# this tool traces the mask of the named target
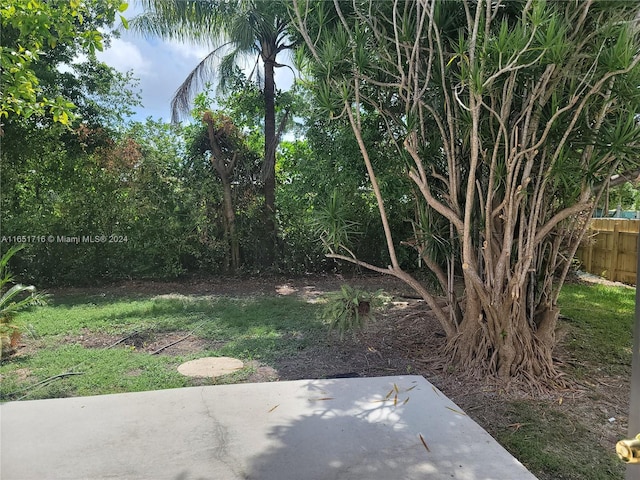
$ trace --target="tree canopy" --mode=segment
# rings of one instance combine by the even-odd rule
[[[126,10],[127,4],[117,0],[57,0],[52,2],[40,0],[10,0],[0,5],[0,25],[2,32],[0,54],[0,61],[2,92],[0,96],[0,121],[11,116],[29,117],[33,115],[50,114],[55,122],[67,125],[73,116],[74,104],[62,95],[48,96],[43,92],[37,69],[38,64],[47,56],[57,56],[58,61],[70,61],[73,56],[81,52],[92,54],[97,50],[102,50],[104,41],[100,28],[112,24],[117,13]]]

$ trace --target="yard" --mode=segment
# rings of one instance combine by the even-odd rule
[[[16,354],[0,366],[2,401],[139,391],[218,383],[257,382],[311,378],[421,374],[434,383],[541,479],[621,479],[624,468],[614,455],[614,442],[626,436],[635,289],[573,282],[566,285],[561,298],[562,317],[555,357],[570,387],[534,393],[521,385],[502,385],[470,377],[448,365],[438,350],[445,340],[438,323],[404,285],[389,278],[366,276],[344,279],[332,276],[289,279],[213,280],[178,283],[131,282],[100,288],[52,290],[49,305],[20,314],[17,319],[24,333]],[[372,292],[382,288],[388,302],[363,332],[340,339],[336,332],[329,333],[319,315],[325,293],[337,290],[344,282]],[[185,378],[176,371],[179,363],[206,356],[229,356],[241,359],[246,368],[216,380]]]

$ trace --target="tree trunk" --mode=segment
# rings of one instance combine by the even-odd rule
[[[223,186],[223,213],[224,235],[229,254],[225,261],[225,270],[229,270],[229,264],[232,272],[236,272],[239,267],[239,242],[237,237],[235,219],[235,214],[233,206],[233,200],[230,177],[232,176],[239,155],[238,151],[234,151],[231,159],[227,158],[225,162],[225,155],[220,145],[220,140],[216,132],[213,118],[210,112],[206,112],[203,116],[203,120],[207,126],[207,130],[211,152],[211,163],[219,176]]]
[[[458,334],[450,339],[448,348],[453,355],[454,363],[484,375],[494,374],[503,379],[518,377],[530,380],[535,384],[557,382],[558,374],[553,364],[552,355],[555,344],[555,330],[559,312],[555,305],[538,304],[535,308],[536,312],[532,314],[528,299],[527,290],[534,287],[524,280],[523,286],[517,289],[511,281],[506,291],[498,292],[486,290],[480,294],[475,291],[475,287],[467,288],[465,315]]]
[[[235,217],[235,213],[233,208],[233,204],[231,188],[231,184],[226,176],[220,176],[223,184],[224,207],[225,227],[225,233],[227,244],[229,247],[231,272],[236,272],[239,266],[239,243],[236,232]]]
[[[265,243],[265,261],[267,265],[272,265],[275,258],[276,238],[276,220],[275,189],[276,185],[275,178],[275,170],[277,141],[275,111],[275,93],[274,70],[274,60],[268,57],[264,61],[265,74],[264,83],[265,118],[265,147],[263,168],[262,173],[265,203],[264,208]]]

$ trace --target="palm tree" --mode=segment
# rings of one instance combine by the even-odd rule
[[[243,0],[142,0],[144,12],[131,22],[132,29],[142,33],[166,39],[205,45],[213,50],[196,66],[176,92],[172,101],[172,121],[178,121],[180,117],[189,113],[192,99],[204,83],[218,73],[218,86],[224,89],[226,81],[231,78],[240,60],[253,57],[256,73],[261,62],[263,67],[262,88],[265,109],[264,124],[265,145],[262,173],[265,202],[265,226],[272,245],[275,246],[276,231],[275,218],[275,155],[280,136],[286,120],[276,127],[274,73],[276,68],[287,66],[276,61],[279,53],[293,48],[295,43],[288,34],[290,23],[286,3],[279,1]],[[269,262],[274,256],[269,251]]]

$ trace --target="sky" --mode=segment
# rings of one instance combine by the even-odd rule
[[[120,38],[112,38],[110,47],[98,53],[99,60],[122,72],[132,71],[134,76],[139,80],[138,88],[142,97],[143,106],[137,108],[137,113],[132,119],[142,121],[148,117],[169,121],[171,117],[170,103],[174,93],[188,75],[210,51],[207,47],[165,41],[157,38],[149,38],[129,30],[121,29]],[[288,68],[278,68],[276,72],[276,87],[286,90],[292,85],[293,75]],[[142,10],[132,1],[123,16],[129,20]]]

